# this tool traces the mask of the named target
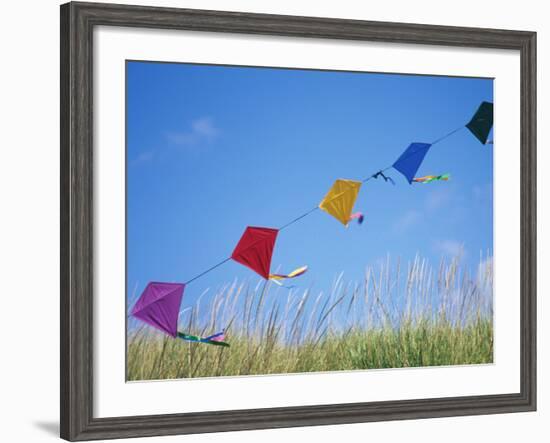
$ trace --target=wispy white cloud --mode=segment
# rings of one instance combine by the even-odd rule
[[[423,204],[423,210],[417,210],[413,209],[406,212],[394,222],[393,228],[396,233],[405,233],[411,228],[419,223],[423,220],[423,213],[428,217],[435,212],[448,205],[452,200],[452,191],[446,188],[439,188],[441,189],[436,189],[428,193]]]
[[[208,117],[204,117],[193,121],[192,124],[192,128],[194,132],[208,138],[212,138],[218,135],[219,131],[214,125],[212,119]]]
[[[173,132],[166,134],[167,140],[174,144],[186,146],[193,146],[203,142],[211,142],[218,136],[220,131],[215,125],[213,119],[210,117],[202,117],[191,121],[189,130],[182,132]]]
[[[420,221],[422,217],[420,212],[416,210],[410,210],[405,212],[402,216],[395,221],[393,228],[395,232],[399,233],[403,233],[407,231],[407,230],[415,225]]]
[[[439,209],[444,206],[451,201],[451,196],[452,198],[451,191],[446,187],[442,187],[434,190],[427,194],[425,202],[425,206],[428,211],[434,211]]]
[[[189,125],[189,130],[184,132],[174,132],[165,134],[166,139],[172,144],[176,145],[189,146],[199,145],[204,142],[210,142],[216,138],[220,131],[215,125],[212,118],[208,117],[201,117],[191,121]],[[133,159],[129,161],[131,166],[137,165],[149,162],[158,157],[162,157],[163,153],[161,149],[156,148],[141,152]]]
[[[466,255],[466,251],[463,243],[453,240],[448,239],[446,240],[442,240],[436,241],[434,245],[435,249],[441,253],[450,257],[457,258],[462,258]]]

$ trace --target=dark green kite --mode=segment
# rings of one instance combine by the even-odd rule
[[[492,128],[493,124],[493,103],[483,101],[469,123],[465,125],[477,139],[484,145],[487,143],[487,139]]]

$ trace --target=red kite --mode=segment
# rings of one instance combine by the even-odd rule
[[[265,279],[269,279],[270,270],[272,255],[276,239],[278,233],[278,229],[271,228],[253,227],[248,226],[245,230],[243,234],[231,256],[232,259],[246,266],[257,273]]]

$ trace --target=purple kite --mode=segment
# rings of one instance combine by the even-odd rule
[[[185,285],[180,283],[172,283],[150,282],[146,287],[130,313],[135,317],[173,337],[177,337],[178,317],[182,298]]]

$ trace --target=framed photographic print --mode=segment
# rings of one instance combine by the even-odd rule
[[[536,408],[536,34],[531,32],[70,2],[61,7],[61,437],[70,441],[528,411]]]

